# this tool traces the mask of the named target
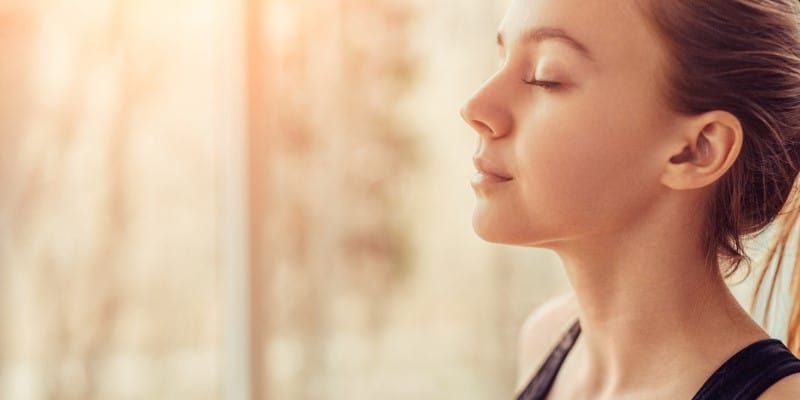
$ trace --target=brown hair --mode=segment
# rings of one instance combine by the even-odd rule
[[[779,217],[780,221],[775,238],[767,253],[764,267],[758,277],[750,309],[754,309],[759,296],[764,287],[764,281],[770,270],[772,272],[764,315],[764,322],[768,320],[777,281],[781,274],[781,267],[783,266],[787,245],[800,217],[800,197],[795,193],[787,204],[787,210]],[[790,314],[788,323],[787,342],[788,347],[796,354],[800,353],[800,302],[794,301],[790,310]],[[800,297],[800,258],[796,254],[792,276],[790,289],[796,301]],[[775,269],[769,268],[775,261]]]
[[[776,256],[781,263],[789,236],[798,218],[796,200],[790,200],[792,189],[800,167],[800,2],[795,0],[649,0],[643,9],[667,47],[670,63],[666,69],[662,89],[670,106],[677,111],[692,115],[714,110],[724,110],[738,117],[744,132],[742,149],[735,163],[716,183],[713,195],[709,201],[706,225],[703,237],[709,263],[722,269],[727,278],[742,266],[750,268],[750,260],[744,251],[743,240],[761,233],[780,215],[782,224],[775,242],[768,251],[767,266]],[[799,310],[794,306],[788,345],[795,353],[799,353],[798,338]],[[795,272],[793,285],[796,295],[800,294],[800,283]],[[768,268],[764,269],[758,282],[760,287]]]

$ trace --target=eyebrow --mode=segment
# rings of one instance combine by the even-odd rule
[[[594,57],[587,47],[579,41],[571,36],[564,30],[560,28],[546,27],[541,27],[539,28],[533,28],[523,32],[521,36],[523,43],[531,42],[538,43],[548,40],[558,40],[568,45],[590,60],[594,61]],[[500,47],[504,47],[504,37],[502,32],[497,32],[497,43]]]

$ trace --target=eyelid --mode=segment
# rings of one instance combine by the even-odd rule
[[[553,90],[562,86],[563,84],[560,82],[532,79],[534,80],[528,80],[522,77],[522,81],[526,84],[540,87],[546,90]]]
[[[560,78],[558,80],[560,74],[556,72],[550,71],[552,67],[549,62],[543,64],[537,64],[533,71],[533,74],[529,75],[532,79],[523,79],[524,82],[528,84],[542,87],[546,89],[554,89],[564,85]],[[548,75],[554,79],[538,79],[535,77]],[[556,62],[555,71],[559,70],[558,63]]]

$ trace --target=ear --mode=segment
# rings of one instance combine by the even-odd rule
[[[693,117],[685,124],[680,124],[682,132],[678,132],[675,143],[662,177],[662,183],[671,188],[678,190],[696,189],[710,185],[716,181],[729,170],[739,155],[743,140],[743,132],[739,119],[730,113],[722,111],[711,111],[700,115]]]

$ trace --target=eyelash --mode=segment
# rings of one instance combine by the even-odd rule
[[[553,90],[561,86],[561,83],[557,82],[548,81],[534,80],[530,80],[530,81],[523,78],[522,81],[526,84],[540,87],[546,90]]]

